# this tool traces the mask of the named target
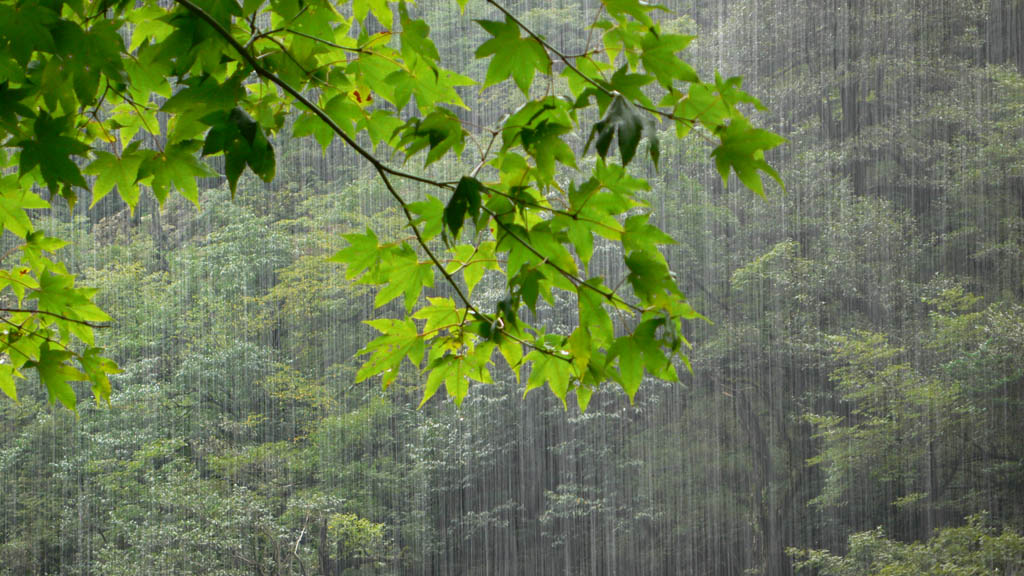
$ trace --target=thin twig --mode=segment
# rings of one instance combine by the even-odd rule
[[[579,215],[579,211],[575,212],[571,212],[562,210],[548,206],[544,206],[531,201],[516,197],[497,189],[486,186],[483,186],[485,190],[499,195],[529,207],[548,212],[552,214],[561,215],[578,221],[585,222],[596,225],[617,233],[622,231],[599,221]]]
[[[111,327],[109,325],[95,324],[90,322],[72,318],[59,314],[47,311],[26,309],[0,307],[0,312],[39,314],[53,317],[70,322],[86,326],[92,328],[99,329]]]
[[[475,177],[486,164],[487,158],[499,133],[498,131],[494,131],[490,140],[486,148],[481,155],[481,158],[479,162],[470,173],[470,177]]]
[[[555,270],[578,288],[586,288],[600,295],[613,303],[619,303],[638,313],[642,313],[647,310],[626,301],[620,296],[614,292],[607,292],[588,283],[578,276],[552,262],[528,242],[520,237],[503,222],[498,217],[494,212],[485,207],[482,207],[507,234],[540,259],[542,263]]]

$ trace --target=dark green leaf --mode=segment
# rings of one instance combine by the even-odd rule
[[[644,116],[630,103],[620,95],[616,95],[602,119],[595,124],[585,147],[589,148],[590,142],[596,137],[595,147],[598,153],[602,158],[606,158],[614,135],[617,135],[620,153],[623,165],[628,165],[635,155],[639,143],[644,130]]]
[[[42,111],[34,123],[34,136],[20,141],[16,144],[22,148],[19,160],[19,171],[22,177],[38,166],[51,193],[58,194],[61,187],[78,186],[84,188],[88,186],[78,166],[71,156],[85,156],[90,147],[74,137],[75,133],[70,127],[70,117],[55,118]]]
[[[244,111],[239,108],[233,108],[229,113],[219,112],[204,117],[203,121],[211,125],[202,150],[204,156],[223,153],[225,157],[225,172],[233,196],[236,191],[238,180],[247,165],[258,176],[265,181],[272,181],[276,167],[274,151],[259,125]]]
[[[77,412],[77,396],[69,381],[84,381],[88,380],[86,375],[66,362],[74,356],[71,352],[51,349],[48,343],[44,343],[40,348],[39,359],[35,366],[48,393],[48,400],[51,405],[58,401],[68,409]]]
[[[499,83],[512,76],[521,91],[528,96],[535,70],[550,75],[551,61],[545,49],[534,37],[521,37],[519,26],[509,17],[503,22],[499,21],[477,20],[478,24],[494,37],[481,44],[475,53],[476,58],[493,57],[488,67],[484,88]]]
[[[465,218],[468,215],[472,221],[478,217],[481,205],[481,192],[483,185],[477,180],[471,177],[463,177],[457,186],[444,210],[444,221],[453,238],[457,239],[463,226]]]
[[[727,184],[730,168],[734,171],[742,182],[750,189],[762,196],[764,195],[763,184],[759,171],[765,172],[782,186],[780,175],[764,160],[764,151],[775,147],[785,142],[785,139],[771,132],[751,127],[748,121],[741,117],[733,119],[727,127],[718,133],[722,143],[711,152],[718,171],[722,177],[723,183]]]

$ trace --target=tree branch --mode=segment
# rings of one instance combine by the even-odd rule
[[[18,313],[39,314],[57,318],[66,321],[86,326],[95,329],[109,328],[111,325],[99,324],[95,324],[90,322],[72,318],[56,313],[38,310],[15,308],[0,307],[0,312]]]
[[[607,292],[588,283],[578,276],[552,262],[528,242],[520,237],[498,218],[497,214],[485,207],[482,207],[503,230],[511,237],[541,260],[543,264],[553,269],[579,288],[586,288],[598,294],[611,302],[618,302],[635,312],[642,313],[647,310],[634,304],[627,302],[614,292]]]
[[[415,218],[409,209],[407,203],[398,192],[391,181],[390,175],[447,190],[454,189],[451,185],[389,167],[363,147],[350,136],[322,109],[294,87],[266,68],[213,17],[190,0],[175,0],[175,2],[200,18],[213,28],[241,57],[253,70],[259,76],[269,81],[294,98],[322,121],[351,148],[371,164],[392,197],[399,203],[419,245],[465,305],[475,316],[488,321],[494,321],[491,317],[478,310],[473,304],[427,244],[415,223]],[[560,358],[560,355],[531,343],[514,338],[524,344],[543,353]]]

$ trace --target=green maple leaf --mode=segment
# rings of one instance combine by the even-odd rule
[[[542,100],[530,101],[504,122],[502,126],[503,153],[518,143],[531,156],[536,164],[537,174],[543,182],[549,183],[553,181],[557,161],[572,168],[576,168],[576,154],[561,137],[573,131],[574,113],[571,102],[557,97],[548,97]]]
[[[90,208],[109,193],[116,184],[120,196],[133,212],[139,198],[139,188],[136,182],[140,166],[146,157],[142,154],[132,153],[137,146],[133,146],[119,157],[105,151],[97,151],[95,160],[85,169],[85,174],[96,175],[97,179],[93,187],[93,196]]]
[[[622,237],[623,248],[627,253],[637,251],[646,251],[654,255],[660,255],[656,245],[674,244],[675,240],[657,227],[648,223],[650,214],[629,216],[624,223],[624,231]]]
[[[498,340],[499,350],[506,362],[513,371],[516,378],[517,383],[520,382],[520,368],[524,357],[522,344],[514,339],[506,337],[503,337]]]
[[[233,77],[221,84],[212,76],[191,78],[185,83],[186,87],[167,100],[161,107],[161,111],[173,114],[179,114],[190,113],[196,115],[203,115],[216,111],[233,109],[239,100],[244,97],[245,91],[238,79]]]
[[[346,264],[346,278],[350,280],[358,277],[368,270],[374,271],[380,259],[378,236],[368,227],[365,234],[352,233],[343,235],[350,245],[334,254],[329,261]]]
[[[162,153],[150,152],[139,166],[138,182],[147,182],[152,188],[154,194],[162,206],[172,186],[184,197],[199,206],[197,178],[214,176],[215,174],[208,166],[195,157],[195,152],[199,151],[200,141],[184,141],[168,145]]]
[[[145,5],[135,9],[128,14],[128,19],[132,24],[131,41],[128,47],[129,52],[135,53],[137,49],[145,43],[151,40],[158,43],[162,41],[175,31],[175,27],[165,20],[166,11],[158,6],[154,5]]]
[[[699,79],[694,69],[687,63],[675,55],[685,49],[695,37],[686,35],[668,34],[656,34],[652,31],[648,31],[643,38],[641,60],[646,70],[655,76],[660,84],[666,88],[672,88],[674,79],[686,82],[698,82]]]
[[[560,137],[571,132],[571,125],[556,121],[542,121],[534,127],[524,127],[520,133],[521,141],[525,150],[534,158],[538,172],[547,183],[553,181],[556,167],[556,161],[570,167],[576,168],[575,155],[569,145]]]
[[[401,50],[405,61],[412,61],[417,57],[422,58],[432,64],[437,64],[441,58],[433,41],[429,39],[430,27],[422,20],[410,19],[405,2],[400,2],[399,7],[400,21],[403,28],[400,35],[401,43]]]
[[[531,243],[536,250],[544,255],[545,260],[554,264],[560,268],[574,274],[578,271],[576,262],[565,246],[552,232],[549,222],[542,222],[530,229],[529,236]]]
[[[622,65],[606,83],[610,91],[617,92],[629,100],[650,107],[654,107],[652,103],[644,92],[643,87],[651,83],[654,78],[646,74],[630,74],[628,65]],[[613,99],[606,94],[591,87],[587,92],[597,96],[600,111],[604,112]]]
[[[29,294],[28,299],[36,299],[39,310],[68,318],[74,321],[89,322],[103,322],[110,321],[111,317],[91,301],[96,291],[96,288],[74,287],[75,276],[67,274],[54,274],[45,269],[39,277],[39,288]],[[87,343],[91,344],[91,328]],[[70,323],[74,325],[81,326],[81,324]]]
[[[690,85],[686,96],[677,101],[673,114],[678,118],[699,122],[713,131],[723,125],[726,119],[730,117],[731,112],[721,96],[715,90],[713,86],[705,83],[694,83]],[[682,138],[686,136],[692,127],[692,122],[677,122],[677,137]]]
[[[484,383],[489,383],[493,380],[486,366],[489,362],[494,345],[489,342],[479,346],[466,348],[459,354],[447,353],[432,359],[425,369],[429,373],[420,408],[436,393],[443,381],[447,392],[458,408],[468,393],[470,380],[474,380]],[[436,346],[431,352],[435,353]]]
[[[15,174],[0,178],[0,231],[6,229],[20,237],[25,237],[34,230],[33,226],[25,209],[41,209],[50,207],[49,203],[31,191],[21,186]]]
[[[470,382],[470,376],[472,369],[464,354],[449,353],[434,359],[425,368],[430,371],[424,390],[423,398],[420,403],[420,407],[435,394],[441,383],[443,382],[448,396],[452,398],[456,406],[459,407],[467,394]]]
[[[40,2],[19,2],[16,6],[0,5],[0,39],[6,40],[11,54],[20,65],[24,66],[29,62],[33,51],[53,52],[54,44],[51,28],[58,18],[58,14]]]
[[[635,395],[642,381],[644,367],[642,353],[642,347],[631,337],[625,336],[617,339],[609,350],[608,362],[618,358],[618,382],[628,396],[632,405]]]
[[[393,26],[393,14],[388,4],[388,0],[353,0],[353,12],[356,18],[363,21],[371,11],[375,17],[383,27],[390,30]]]
[[[415,320],[426,320],[423,330],[425,337],[429,338],[442,328],[450,326],[453,327],[459,324],[461,319],[460,315],[453,300],[449,298],[428,298],[429,305],[420,309],[412,316]]]
[[[663,346],[669,349],[675,354],[679,353],[682,342],[671,329],[665,331],[667,335],[663,337],[658,337],[659,329],[668,328],[670,324],[665,317],[652,317],[642,322],[634,331],[633,337],[643,354],[644,366],[649,373],[658,378],[671,381],[678,381],[678,376],[668,356],[662,350]],[[685,356],[681,355],[685,362]]]
[[[25,364],[36,368],[48,393],[48,401],[52,406],[57,400],[68,409],[77,412],[77,396],[69,381],[85,381],[89,378],[83,373],[65,362],[74,356],[71,352],[60,350],[51,350],[49,343],[44,343],[40,348],[39,361]]]
[[[415,95],[417,106],[422,113],[427,113],[435,108],[437,103],[447,103],[461,108],[468,109],[458,93],[456,87],[477,84],[474,80],[466,76],[431,66],[418,61],[409,73],[403,70],[397,71],[387,77],[388,81],[395,81],[396,95],[395,106],[403,105],[411,95]],[[400,99],[396,97],[399,91],[404,96]]]
[[[335,137],[335,134],[331,127],[323,121],[317,116],[311,113],[303,113],[294,122],[292,128],[292,136],[295,138],[301,138],[312,135],[319,144],[325,153]],[[346,125],[342,124],[340,126],[344,129]]]
[[[611,317],[605,308],[603,297],[598,294],[611,292],[604,284],[600,277],[588,279],[586,284],[597,290],[583,289],[578,291],[579,302],[578,311],[579,325],[587,327],[592,343],[596,346],[605,346],[612,342],[614,335],[614,327]]]
[[[273,179],[276,168],[275,151],[256,121],[240,108],[235,107],[229,112],[218,112],[204,117],[203,121],[211,125],[202,149],[203,156],[223,153],[225,157],[225,172],[233,197],[237,189],[237,183],[246,166],[267,183]]]
[[[444,216],[444,212],[446,207],[438,198],[431,196],[426,200],[408,204],[409,211],[419,217],[411,221],[411,225],[418,226],[423,225],[420,233],[424,241],[428,241],[442,233],[445,221]]]
[[[745,118],[735,117],[724,130],[719,130],[718,135],[722,143],[712,151],[711,156],[715,159],[716,167],[723,180],[723,184],[727,184],[730,169],[735,172],[743,184],[758,194],[764,196],[763,184],[759,171],[765,172],[783,187],[780,175],[764,160],[764,150],[771,149],[785,142],[784,138],[766,130],[753,128]]]
[[[464,137],[465,132],[459,119],[451,112],[445,109],[437,109],[423,118],[412,118],[400,129],[401,137],[397,145],[407,156],[411,157],[423,149],[429,149],[423,166],[428,165],[442,158],[448,151],[452,150],[460,156],[465,145]]]
[[[616,95],[601,120],[594,125],[585,147],[589,148],[590,142],[596,138],[595,147],[601,158],[606,158],[610,148],[613,137],[617,135],[620,154],[624,166],[628,165],[634,157],[644,130],[645,118],[628,100],[620,95]]]
[[[162,19],[176,29],[155,45],[159,60],[174,62],[172,74],[182,77],[188,76],[190,71],[198,69],[207,72],[222,72],[225,67],[223,46],[223,40],[216,31],[203,19],[189,11],[173,11]],[[215,2],[203,4],[208,13],[226,27],[231,28],[231,11],[240,12],[241,6],[235,2]]]
[[[38,166],[44,180],[52,194],[59,194],[60,185],[89,188],[78,166],[70,156],[85,156],[91,147],[67,134],[76,134],[71,128],[69,117],[54,118],[42,111],[33,124],[34,132],[32,137],[19,141],[16,145],[22,148],[19,160],[19,172],[23,176]]]
[[[407,358],[414,364],[419,364],[423,355],[424,344],[412,319],[401,320],[383,319],[365,322],[383,334],[366,345],[358,354],[363,355],[369,354],[370,358],[357,370],[356,383],[361,382],[373,376],[382,374],[382,386],[386,389],[397,377],[399,368],[403,359]]]
[[[17,388],[14,377],[23,378],[13,365],[7,364],[0,364],[0,391],[3,391],[8,397],[17,402]]]
[[[627,279],[633,287],[634,292],[641,301],[647,304],[661,303],[661,298],[665,293],[677,296],[682,296],[663,257],[659,252],[637,251],[630,254],[625,258],[625,262],[630,272]]]
[[[389,141],[395,133],[395,131],[403,125],[402,120],[389,110],[380,109],[376,109],[368,116],[363,116],[357,123],[357,129],[361,131],[365,130],[370,137],[372,143],[376,146],[380,143]]]
[[[92,391],[97,404],[102,400],[108,403],[112,390],[108,375],[122,372],[113,360],[100,356],[102,349],[90,346],[78,360],[91,384]]]
[[[52,28],[54,41],[57,52],[61,54],[63,76],[71,78],[77,97],[82,105],[94,103],[102,75],[113,85],[123,86],[126,79],[123,61],[120,55],[124,48],[124,43],[118,31],[119,21],[114,20],[98,19],[87,31],[75,23],[68,20],[61,20]]]
[[[664,11],[668,11],[665,7],[642,0],[601,0],[601,1],[608,13],[618,20],[624,21],[624,16],[630,16],[647,27],[651,27],[655,24],[648,13],[656,9]]]
[[[505,21],[476,20],[493,38],[480,45],[474,54],[476,58],[493,57],[488,67],[484,88],[497,84],[512,76],[516,84],[523,93],[528,95],[535,71],[550,75],[551,61],[544,47],[534,37],[520,37],[520,27],[508,16]]]
[[[470,217],[471,221],[475,221],[479,214],[481,206],[481,197],[480,192],[484,186],[477,180],[470,177],[462,177],[444,210],[444,221],[453,239],[458,239],[461,230],[466,216]]]
[[[547,384],[552,393],[563,402],[563,407],[566,407],[566,398],[570,387],[572,364],[564,359],[559,358],[534,350],[527,355],[525,360],[532,363],[530,372],[524,392],[524,397],[531,390],[542,387]]]
[[[404,296],[405,304],[407,311],[411,311],[424,287],[433,286],[434,276],[434,268],[432,262],[419,262],[414,251],[408,244],[403,244],[400,248],[392,250],[387,258],[383,260],[379,272],[379,279],[386,279],[386,284],[377,294],[375,301],[375,307],[382,306],[400,295]]]
[[[186,87],[177,92],[162,105],[160,111],[173,115],[174,121],[169,127],[167,138],[169,143],[176,143],[199,138],[211,128],[215,127],[219,124],[231,121],[227,116],[245,96],[245,89],[242,85],[242,78],[235,76],[229,77],[222,84],[212,75],[191,77],[179,83]]]
[[[172,64],[168,61],[159,59],[157,50],[150,49],[146,48],[139,50],[137,58],[127,60],[124,66],[131,79],[130,88],[131,93],[136,99],[145,101],[152,92],[167,98],[172,97],[172,88],[168,78],[170,74]]]
[[[47,269],[55,265],[43,255],[44,251],[52,253],[69,243],[54,237],[47,237],[43,231],[39,230],[27,234],[25,243],[21,246],[22,256],[22,260],[30,265],[33,271],[38,274]],[[56,267],[59,275],[64,273],[60,267]]]
[[[32,95],[32,91],[26,88],[10,89],[7,80],[0,83],[0,127],[11,133],[17,133],[20,129],[22,120],[18,117],[25,118],[30,118],[36,115],[29,107],[21,102]]]
[[[483,277],[487,269],[499,269],[494,261],[495,242],[483,242],[476,246],[466,244],[458,245],[452,248],[454,258],[452,263],[449,267],[449,272],[453,274],[457,271],[461,271],[466,284],[468,295],[472,294],[474,288]]]
[[[438,391],[443,382],[449,394],[455,396],[457,406],[461,403],[462,399],[468,391],[468,382],[463,376],[460,370],[461,366],[456,357],[451,355],[446,355],[429,363],[426,368],[429,372],[421,401],[418,408],[422,408]]]

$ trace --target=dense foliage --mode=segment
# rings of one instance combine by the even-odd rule
[[[78,412],[47,408],[48,393],[28,370],[17,389],[19,402],[0,402],[0,574],[733,574],[1021,573],[1024,505],[1024,211],[1023,10],[1002,0],[822,2],[807,0],[701,0],[654,12],[663,35],[696,36],[683,53],[701,79],[738,74],[767,107],[750,120],[790,139],[768,155],[787,183],[761,200],[741,186],[724,184],[711,153],[718,143],[693,135],[681,141],[668,121],[647,125],[628,169],[650,187],[634,192],[650,223],[678,241],[657,246],[692,308],[712,320],[683,323],[693,373],[680,368],[681,385],[646,375],[631,404],[620,394],[594,394],[585,413],[566,409],[553,394],[527,394],[531,370],[490,369],[493,385],[476,386],[459,407],[438,397],[418,408],[430,376],[404,362],[388,389],[357,381],[369,355],[357,353],[380,333],[367,323],[408,314],[400,296],[376,309],[377,285],[346,280],[352,265],[328,260],[374,232],[379,247],[415,242],[403,210],[356,152],[300,115],[269,138],[278,168],[269,184],[247,167],[234,192],[224,176],[199,181],[200,211],[180,193],[160,201],[143,187],[133,210],[115,193],[95,201],[85,189],[73,209],[60,199],[30,215],[33,229],[70,242],[52,254],[80,284],[100,289],[90,300],[116,321],[94,337],[124,372],[110,375],[111,407],[79,403]],[[494,57],[476,50],[510,30],[501,12],[471,0],[465,17],[449,3],[407,5],[408,18],[425,22],[448,69],[485,83]],[[468,108],[455,111],[467,128],[463,161],[448,153],[421,172],[454,188],[473,170],[492,133],[475,131],[528,102],[510,69],[496,87],[455,87]],[[594,49],[605,30],[588,30],[597,2],[508,3],[513,16],[569,56]],[[561,136],[575,154],[577,171],[555,163],[559,187],[622,163],[613,137],[605,160],[581,152],[602,114],[597,108],[577,114],[581,130]],[[565,337],[578,328],[577,292],[555,288],[523,320]],[[589,273],[619,280],[631,274],[619,246],[595,234]],[[458,238],[445,225],[429,243],[454,269],[467,259],[448,250],[477,237],[469,193]],[[471,296],[490,315],[509,296],[507,276],[485,267]],[[534,78],[533,96],[572,88],[561,63],[544,76],[526,56]],[[419,302],[458,297],[435,271],[435,286],[422,289]],[[437,207],[426,184],[404,187],[409,205]],[[640,324],[610,309],[616,339]],[[659,133],[658,170],[649,159],[650,129]],[[490,187],[498,171],[483,165],[474,178]],[[369,35],[385,30],[367,1]],[[396,168],[404,161],[381,144],[376,150]],[[510,253],[495,250],[494,265],[507,266]],[[5,250],[26,243],[5,232]],[[418,169],[431,145],[405,164]],[[222,174],[227,166],[215,155],[205,159]],[[394,28],[402,29],[400,8],[392,3]],[[296,129],[328,143],[292,138]]]
[[[73,204],[84,189],[93,205],[115,188],[131,209],[148,187],[162,206],[172,188],[199,205],[197,179],[216,174],[200,157],[223,157],[222,172],[233,194],[245,169],[269,182],[278,168],[272,137],[280,132],[316,140],[325,150],[336,137],[373,169],[406,218],[411,237],[382,241],[373,230],[345,235],[351,245],[333,258],[347,265],[347,278],[379,286],[375,306],[403,297],[407,316],[370,322],[382,334],[364,349],[368,357],[356,381],[380,375],[385,388],[396,379],[405,358],[427,373],[423,403],[442,386],[460,404],[471,381],[492,382],[490,368],[498,351],[514,372],[529,365],[528,388],[547,386],[562,400],[573,390],[582,410],[600,383],[616,380],[632,400],[645,373],[676,380],[675,358],[686,362],[682,321],[701,317],[686,301],[657,246],[672,240],[651,223],[638,194],[650,186],[626,170],[646,135],[649,158],[656,166],[661,153],[655,119],[674,125],[680,138],[695,128],[718,145],[711,153],[724,180],[733,170],[744,184],[763,195],[762,171],[779,180],[763,156],[783,138],[751,126],[737,106],[760,103],[741,89],[739,77],[705,82],[678,55],[694,37],[664,32],[650,14],[657,8],[635,0],[606,1],[590,22],[596,33],[579,55],[567,55],[519,21],[510,9],[490,0],[502,20],[476,20],[489,37],[474,53],[490,60],[481,90],[512,80],[526,100],[493,124],[470,122],[460,88],[478,81],[445,68],[426,21],[413,17],[406,2],[255,1],[83,2],[9,0],[4,3],[0,82],[5,110],[0,141],[13,152],[0,160],[18,172],[6,177],[4,227],[24,240],[22,264],[2,276],[19,305],[3,312],[9,329],[0,344],[7,361],[0,387],[16,400],[15,379],[23,367],[34,367],[53,400],[73,409],[77,399],[69,380],[91,380],[97,400],[110,398],[108,376],[117,367],[94,347],[93,323],[109,320],[61,264],[44,257],[64,244],[34,231],[25,210],[49,207],[32,189],[38,183]],[[578,326],[564,334],[530,324],[524,310],[536,311],[538,298],[553,304],[553,290],[568,292],[580,311]],[[457,182],[394,167],[384,154],[410,159],[422,151],[425,168],[450,156],[468,162]],[[621,278],[590,274],[596,239],[616,244],[626,267]],[[505,277],[505,294],[498,302],[473,296],[473,289],[491,270]],[[581,167],[569,138],[586,132],[600,160]],[[445,285],[423,303],[420,298],[439,274]],[[613,312],[631,329],[616,334]],[[480,149],[464,155],[468,140]],[[79,353],[70,337],[89,347]],[[616,140],[619,163],[609,154]]]
[[[792,551],[799,559],[798,568],[813,568],[823,576],[865,576],[879,574],[890,576],[908,576],[925,574],[937,576],[964,576],[978,574],[1014,574],[1024,567],[1024,536],[1006,530],[999,532],[985,525],[983,516],[971,516],[964,527],[942,529],[925,543],[904,544],[886,539],[882,528],[850,536],[848,555],[840,558],[825,551]]]

